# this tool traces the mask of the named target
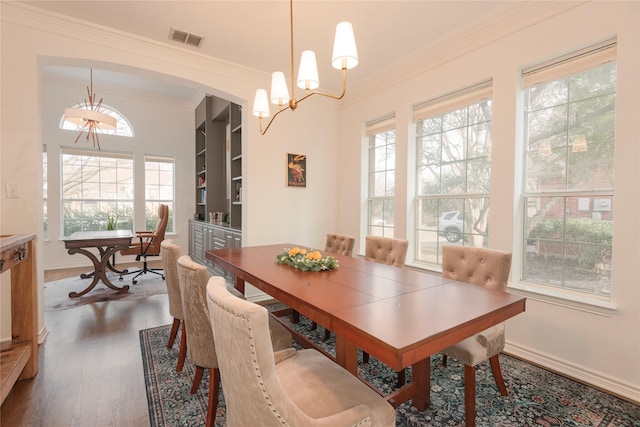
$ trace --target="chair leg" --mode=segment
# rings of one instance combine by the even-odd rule
[[[195,366],[195,370],[194,377],[191,390],[190,391],[191,394],[195,394],[197,391],[201,382],[202,377],[204,372],[204,368],[199,366]]]
[[[326,341],[330,339],[331,337],[331,332],[330,330],[325,328],[324,341]]]
[[[169,338],[167,346],[168,350],[172,348],[175,341],[180,323],[179,319],[174,318],[173,320],[172,327]]]
[[[442,356],[442,365],[440,366],[445,367],[447,366],[447,356],[448,355],[444,354]]]
[[[465,405],[465,423],[466,427],[475,427],[475,404],[476,394],[475,367],[473,366],[464,365],[464,383]]]
[[[369,355],[368,353],[363,351],[363,363],[369,363]]]
[[[316,322],[312,321],[311,325],[310,330],[316,330],[318,325],[317,324]]]
[[[504,381],[501,371],[499,360],[499,356],[500,355],[496,354],[489,359],[495,381],[497,386],[498,386],[499,390],[503,396],[507,396],[508,394]]]
[[[220,374],[219,369],[215,368],[210,368],[210,374],[209,393],[207,414],[206,425],[208,427],[214,427],[218,403],[219,390],[220,386]]]
[[[181,336],[180,347],[178,361],[176,371],[179,372],[182,370],[185,362],[187,350],[186,331],[184,320],[182,321]]]

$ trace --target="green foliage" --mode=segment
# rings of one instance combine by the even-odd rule
[[[581,267],[595,269],[598,263],[611,256],[611,250],[613,234],[613,225],[612,221],[595,220],[587,218],[573,218],[564,220],[560,219],[542,219],[535,225],[529,234],[528,239],[544,242],[554,241],[559,242],[564,240],[568,255],[575,256]],[[546,246],[543,242],[540,249],[546,252]],[[561,255],[546,253],[544,255]]]
[[[310,249],[301,249],[297,247],[290,249],[286,249],[275,257],[279,264],[285,264],[302,271],[320,271],[331,270],[338,267],[338,262],[334,257],[330,256],[322,257],[319,251]]]

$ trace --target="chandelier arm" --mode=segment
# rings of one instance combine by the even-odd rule
[[[291,108],[288,104],[286,107],[282,108],[272,116],[272,117],[268,123],[264,130],[262,130],[262,118],[260,118],[260,122],[261,132],[260,130],[261,135],[265,135],[270,126],[273,122],[276,117],[281,113]]]
[[[308,93],[304,96],[298,100],[296,100],[296,104],[299,103],[313,95],[318,95],[326,97],[333,99],[339,100],[343,98],[346,92],[346,73],[347,69],[342,67],[342,92],[338,95],[332,93],[320,91],[312,91]]]

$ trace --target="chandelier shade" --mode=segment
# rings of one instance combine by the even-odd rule
[[[336,27],[336,31],[332,59],[332,64],[335,69],[351,69],[358,65],[358,57],[353,30],[352,24],[348,22],[340,22]]]
[[[115,118],[107,114],[102,113],[98,111],[84,109],[82,108],[66,108],[64,115],[65,120],[70,122],[78,126],[83,126],[87,124],[87,122],[94,121],[96,129],[105,130],[115,130],[117,122]]]
[[[254,100],[252,114],[259,118],[261,135],[265,134],[277,116],[284,111],[289,110],[294,111],[299,103],[313,95],[319,95],[337,100],[342,99],[346,92],[346,71],[358,65],[358,57],[353,28],[349,22],[340,22],[336,27],[336,32],[334,40],[332,59],[332,67],[342,70],[342,90],[340,94],[334,94],[315,90],[319,87],[319,79],[315,52],[306,49],[302,52],[298,71],[297,86],[305,91],[305,95],[298,99],[295,98],[294,71],[293,9],[293,0],[290,0],[290,56],[291,60],[290,69],[290,86],[291,92],[289,92],[284,72],[277,71],[272,74],[271,96],[263,89],[258,89]],[[270,120],[263,130],[262,119],[270,116],[269,105],[269,100],[274,104],[278,105],[279,109]]]
[[[319,81],[316,58],[315,52],[308,50],[302,51],[297,83],[299,88],[307,90],[312,90],[319,87]]]

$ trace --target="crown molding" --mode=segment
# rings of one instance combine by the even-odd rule
[[[147,102],[158,103],[181,108],[194,109],[205,94],[203,91],[197,102],[191,99],[178,98],[164,95],[154,92],[140,90],[132,88],[126,88],[110,85],[101,84],[99,91],[101,95],[115,95]],[[55,85],[75,89],[81,88],[84,91],[87,86],[87,81],[78,79],[59,77],[45,76],[42,79],[43,83]],[[78,92],[83,94],[83,98],[86,97],[85,92]]]
[[[378,92],[386,90],[458,58],[531,26],[584,4],[589,1],[552,1],[543,1],[508,2],[487,16],[483,16],[477,19],[475,25],[468,25],[461,29],[448,34],[382,69],[373,74],[362,83],[350,88],[350,92],[341,103],[343,107],[360,102],[369,97],[373,91]]]
[[[4,22],[11,23],[41,32],[76,40],[85,43],[89,40],[93,44],[112,49],[116,47],[121,50],[141,58],[148,58],[154,62],[161,61],[182,69],[188,68],[198,72],[206,73],[207,81],[196,82],[210,87],[210,81],[216,79],[233,80],[256,85],[264,81],[265,72],[197,52],[181,46],[172,45],[85,21],[64,15],[51,12],[21,2],[13,1],[9,2],[3,1],[0,5],[0,19]]]

